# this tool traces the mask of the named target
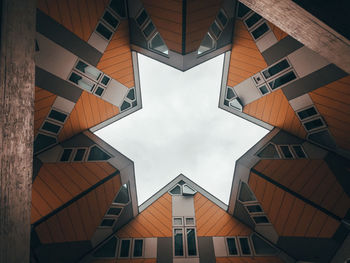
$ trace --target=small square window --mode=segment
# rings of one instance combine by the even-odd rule
[[[102,95],[104,91],[104,88],[103,88],[99,86],[98,86],[94,93],[99,96],[103,96]]]
[[[244,255],[250,255],[252,254],[251,251],[250,243],[249,242],[248,237],[239,237],[238,240],[239,238],[239,243],[241,251],[241,254]]]
[[[265,224],[269,223],[269,221],[267,217],[263,215],[261,216],[254,216],[252,217],[253,219],[256,224]]]
[[[119,216],[123,208],[119,207],[112,207],[108,209],[107,214],[108,215],[115,216]]]
[[[96,29],[97,32],[103,37],[108,40],[110,40],[112,36],[113,32],[111,31],[105,26],[101,23],[99,23]]]
[[[118,19],[114,16],[107,10],[106,10],[102,18],[103,20],[115,30],[117,27],[119,23]]]
[[[62,123],[64,123],[67,117],[67,114],[61,112],[54,109],[51,109],[51,110],[48,116],[49,118],[53,119]]]
[[[245,20],[245,23],[249,30],[251,28],[263,18],[258,14],[257,13],[253,13],[250,17]]]
[[[194,226],[195,225],[195,221],[193,217],[186,217],[185,220],[185,225],[188,226]]]
[[[115,219],[110,219],[106,218],[104,219],[103,219],[100,225],[100,226],[105,227],[112,227],[115,221]]]
[[[108,76],[104,75],[101,80],[101,84],[105,86],[107,86],[110,80],[110,78]]]
[[[256,41],[258,39],[265,34],[265,33],[269,31],[269,28],[265,22],[263,23],[254,30],[251,32],[253,36],[253,37]]]
[[[263,210],[261,206],[259,205],[247,205],[246,207],[249,213],[259,213],[263,212]]]
[[[306,122],[303,122],[303,124],[305,128],[307,131],[311,131],[319,128],[327,126],[324,123],[321,118],[317,118]]]
[[[182,226],[183,225],[183,221],[182,217],[174,217],[173,220],[173,225],[176,226]]]
[[[270,93],[270,92],[266,85],[262,85],[264,86],[259,87],[259,89],[262,95],[264,95]]]
[[[42,127],[40,128],[43,130],[47,131],[51,133],[58,134],[62,126],[55,124],[51,122],[45,121]]]
[[[238,251],[237,247],[236,240],[234,237],[230,237],[226,238],[226,242],[229,256],[230,255],[238,255]]]

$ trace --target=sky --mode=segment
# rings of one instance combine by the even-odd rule
[[[181,173],[189,178],[228,205],[234,170],[235,161],[263,137],[267,134],[267,130],[223,110],[218,108],[223,60],[223,54],[185,72],[181,71],[139,54],[139,65],[142,101],[142,109],[96,132],[96,134],[113,147],[134,161],[137,193],[139,205],[145,201]]]

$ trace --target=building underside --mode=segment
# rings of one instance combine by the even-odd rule
[[[347,17],[350,5],[346,0],[335,3],[329,1],[221,0],[36,0],[1,0],[1,23],[0,102],[1,111],[0,262],[216,262],[348,262],[350,258],[350,76],[350,21]],[[138,207],[133,162],[94,134],[98,130],[143,108],[137,54],[143,54],[184,72],[223,53],[224,58],[218,110],[225,110],[271,131],[236,162],[228,206],[181,174]]]

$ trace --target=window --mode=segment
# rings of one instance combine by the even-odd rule
[[[195,228],[186,228],[187,244],[187,252],[188,256],[195,256],[197,255],[196,238]]]
[[[185,225],[188,226],[194,226],[195,224],[195,219],[192,217],[185,217]]]
[[[57,141],[55,137],[47,135],[42,133],[38,133],[34,142],[34,151],[35,153],[42,150],[47,148],[52,145],[56,144]]]
[[[166,45],[161,37],[159,33],[156,33],[152,39],[151,39],[149,47],[154,50],[163,54],[168,54],[168,49]]]
[[[115,223],[115,219],[104,218],[101,223],[100,226],[103,227],[113,227],[114,223]]]
[[[217,19],[220,23],[223,28],[225,27],[228,21],[228,19],[225,13],[221,8],[218,15],[217,14]]]
[[[98,86],[96,90],[95,89],[94,94],[96,94],[96,95],[101,97],[102,96],[105,89],[99,86]]]
[[[174,188],[169,191],[172,195],[181,195],[182,194],[181,191],[181,186],[180,185],[176,185]]]
[[[193,195],[197,192],[196,191],[186,184],[185,184],[182,186],[183,190],[183,195]]]
[[[281,145],[279,146],[280,148],[284,158],[287,159],[293,159],[293,155],[288,145]]]
[[[258,213],[263,212],[263,210],[260,205],[249,205],[245,206],[247,209],[249,213]]]
[[[101,23],[98,23],[96,30],[96,32],[98,32],[101,36],[107,40],[110,40],[112,36],[113,32],[110,30],[105,26]]]
[[[113,236],[113,237],[97,249],[93,254],[94,257],[111,258],[115,258],[116,254],[117,240],[117,238]]]
[[[197,52],[199,55],[209,51],[215,48],[215,43],[216,43],[212,37],[208,32],[205,36],[201,43],[199,48]]]
[[[326,126],[322,119],[319,117],[320,118],[313,119],[302,123],[306,130],[308,131],[312,131]]]
[[[307,108],[297,112],[297,116],[298,116],[300,120],[304,120],[308,119],[313,116],[318,115],[318,113],[314,106],[311,106]]]
[[[250,255],[252,254],[250,245],[248,237],[238,237],[240,247],[241,255],[245,256],[246,255]]]
[[[83,161],[86,151],[86,148],[78,148],[76,151],[75,156],[73,160],[76,161]]]
[[[249,13],[250,9],[246,6],[240,2],[238,2],[238,6],[237,10],[238,8],[237,14],[238,18],[242,18]]]
[[[244,21],[246,25],[248,28],[248,29],[252,28],[255,24],[261,20],[262,18],[259,14],[255,13],[254,13],[250,16]]]
[[[238,255],[238,251],[237,247],[236,238],[234,237],[227,237],[226,239],[226,243],[227,247],[228,255]]]
[[[121,207],[110,207],[107,212],[106,215],[109,216],[119,216],[123,208]]]
[[[274,65],[269,67],[269,68],[263,71],[262,72],[262,73],[266,80],[271,78],[284,70],[290,67],[290,65],[286,58],[282,60]]]
[[[174,255],[177,256],[182,256],[184,255],[183,242],[183,229],[181,228],[175,228],[174,231]]]
[[[151,21],[145,26],[145,29],[144,27],[143,32],[146,38],[147,38],[155,31],[155,27]]]
[[[105,86],[107,86],[110,80],[110,78],[108,76],[104,75],[101,80],[101,84]]]
[[[117,27],[119,23],[119,21],[112,13],[107,10],[106,10],[102,17],[103,21],[111,27],[111,28],[115,30]]]
[[[280,88],[285,85],[294,80],[297,78],[294,72],[295,71],[290,71],[270,82],[269,83],[270,88],[273,90]]]
[[[270,143],[260,151],[257,155],[259,157],[265,159],[280,159],[280,156],[275,145],[271,143]]]
[[[59,122],[64,123],[67,117],[67,114],[66,114],[54,109],[51,109],[50,114],[49,112],[48,118],[52,119]]]
[[[182,226],[183,225],[183,221],[182,217],[174,217],[173,220],[173,225],[176,226]]]
[[[90,92],[94,89],[95,85],[94,83],[86,78],[81,76],[74,72],[72,72],[68,80],[77,85],[81,88]]]
[[[229,100],[231,100],[236,97],[236,95],[234,91],[233,92],[233,88],[229,87],[227,87],[226,98]]]
[[[130,250],[131,240],[129,239],[121,239],[120,246],[119,257],[122,258],[129,258],[130,256]]]
[[[82,61],[78,60],[77,65],[76,63],[75,69],[79,70],[82,73],[88,77],[94,79],[92,80],[98,81],[102,73],[97,69],[95,67],[91,66],[86,63]]]
[[[269,222],[268,218],[264,215],[261,215],[257,216],[252,216],[253,219],[256,224],[268,224]]]
[[[243,107],[239,99],[240,98],[237,98],[233,99],[233,100],[229,102],[229,106],[232,108],[237,109],[235,110],[242,111],[243,109]]]
[[[141,27],[146,21],[148,19],[148,15],[144,9],[143,9],[137,17],[136,20],[137,24]]]
[[[244,182],[241,182],[240,190],[239,195],[239,200],[242,202],[256,201],[256,199],[253,193],[250,189],[248,185]]]
[[[264,85],[260,87],[257,88],[260,90],[260,91],[262,95],[264,95],[270,93],[270,90],[266,87],[268,86]]]
[[[213,36],[215,36],[217,40],[219,38],[222,32],[221,28],[219,26],[216,22],[217,21],[214,21],[211,26],[210,29],[213,34]]]
[[[301,145],[293,145],[292,147],[293,151],[295,154],[297,158],[306,158],[306,155]]]
[[[73,149],[64,149],[60,159],[61,162],[66,162],[70,160],[71,152],[72,154]]]
[[[110,3],[109,7],[117,14],[122,18],[126,17],[126,11],[125,0],[112,0]]]
[[[267,32],[270,30],[266,22],[263,23],[251,32],[252,35],[255,40],[257,40],[261,37]]]
[[[131,256],[136,257],[142,257],[143,255],[143,246],[144,240],[142,239],[134,239],[133,242],[133,255]]]
[[[48,121],[45,121],[42,126],[41,129],[42,130],[44,130],[50,133],[57,134],[58,134],[60,130],[63,127],[61,126],[56,124]]]
[[[129,202],[129,196],[128,185],[126,184],[124,184],[120,189],[115,199],[114,198],[114,203],[121,204],[125,205],[126,204]]]
[[[90,148],[90,149],[88,157],[88,161],[94,161],[107,160],[111,158],[108,154],[103,151],[98,147],[95,145]]]

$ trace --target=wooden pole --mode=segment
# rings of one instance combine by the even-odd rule
[[[0,194],[0,262],[5,263],[29,262],[30,248],[30,231],[31,197],[34,121],[35,63],[34,65],[36,0],[1,0],[2,7],[1,22],[1,39],[0,76]]]

